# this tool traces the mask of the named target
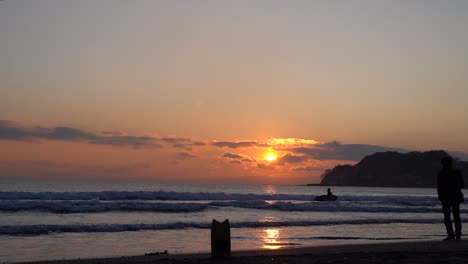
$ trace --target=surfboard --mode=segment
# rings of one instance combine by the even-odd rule
[[[327,196],[329,195],[319,195],[321,196],[317,196],[313,199],[316,201],[335,201],[337,200],[337,196],[333,195],[330,197]]]

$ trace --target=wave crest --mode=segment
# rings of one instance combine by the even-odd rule
[[[54,233],[62,233],[101,232],[116,232],[133,231],[156,230],[173,230],[190,228],[203,229],[211,229],[211,223],[183,222],[175,222],[177,223],[159,224],[106,224],[84,225],[22,225],[0,226],[0,235],[38,235]],[[324,220],[310,221],[267,222],[236,222],[231,223],[231,228],[251,228],[274,227],[297,227],[312,226],[335,225],[358,225],[381,224],[394,224],[398,223],[411,224],[431,224],[440,223],[440,219],[362,219],[358,220],[344,220],[328,221]]]
[[[264,210],[318,212],[356,212],[379,213],[439,213],[441,208],[432,206],[395,206],[391,204],[348,202],[335,202],[331,203],[315,202],[293,202],[285,201],[269,202],[262,200],[217,201],[207,202],[157,202],[135,201],[102,201],[98,200],[84,201],[62,201],[34,200],[30,201],[18,200],[0,200],[0,211],[10,212],[25,211],[40,211],[60,214],[75,213],[97,213],[114,211],[133,212],[152,212],[175,213],[186,213],[197,212],[219,208],[229,207]],[[468,209],[461,209],[461,213],[468,213]]]

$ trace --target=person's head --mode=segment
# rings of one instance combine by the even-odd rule
[[[331,189],[329,188],[328,187],[327,192],[331,192]]]
[[[452,158],[448,156],[445,156],[447,157],[442,158],[441,163],[442,164],[444,169],[448,169],[452,168],[452,164],[453,162]]]

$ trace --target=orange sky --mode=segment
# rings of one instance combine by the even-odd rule
[[[43,128],[21,126],[17,123],[3,121],[0,125],[0,130],[15,128],[23,132],[10,133],[10,140],[0,140],[0,174],[2,179],[29,179],[107,181],[111,180],[173,182],[213,182],[236,183],[268,183],[291,184],[316,182],[324,169],[344,161],[336,160],[320,160],[308,155],[298,154],[294,150],[302,147],[313,148],[322,144],[310,139],[269,139],[261,141],[231,141],[195,140],[186,138],[150,136],[148,142],[141,143],[131,136],[114,135],[107,132],[101,135],[95,134],[90,135],[83,131],[79,130],[81,134],[77,136],[72,131],[58,133],[58,128]],[[268,161],[266,155],[274,156],[275,160]]]
[[[283,183],[290,184],[317,182],[323,170],[339,163],[353,163],[376,151],[441,149],[468,153],[468,105],[465,100],[468,96],[468,30],[468,1],[336,1],[332,0],[302,1],[228,1],[204,0],[193,2],[165,1],[74,1],[44,0],[40,1],[0,1],[0,81],[0,179],[35,178],[39,179],[142,180],[189,182]],[[293,138],[317,141],[278,145],[271,138]],[[262,158],[271,148],[279,158],[274,162],[267,162]],[[466,154],[458,153],[465,160]]]

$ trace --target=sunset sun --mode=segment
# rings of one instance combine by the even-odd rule
[[[276,154],[272,153],[267,153],[269,154],[266,154],[264,158],[265,158],[266,161],[271,162],[275,161],[277,158]]]

